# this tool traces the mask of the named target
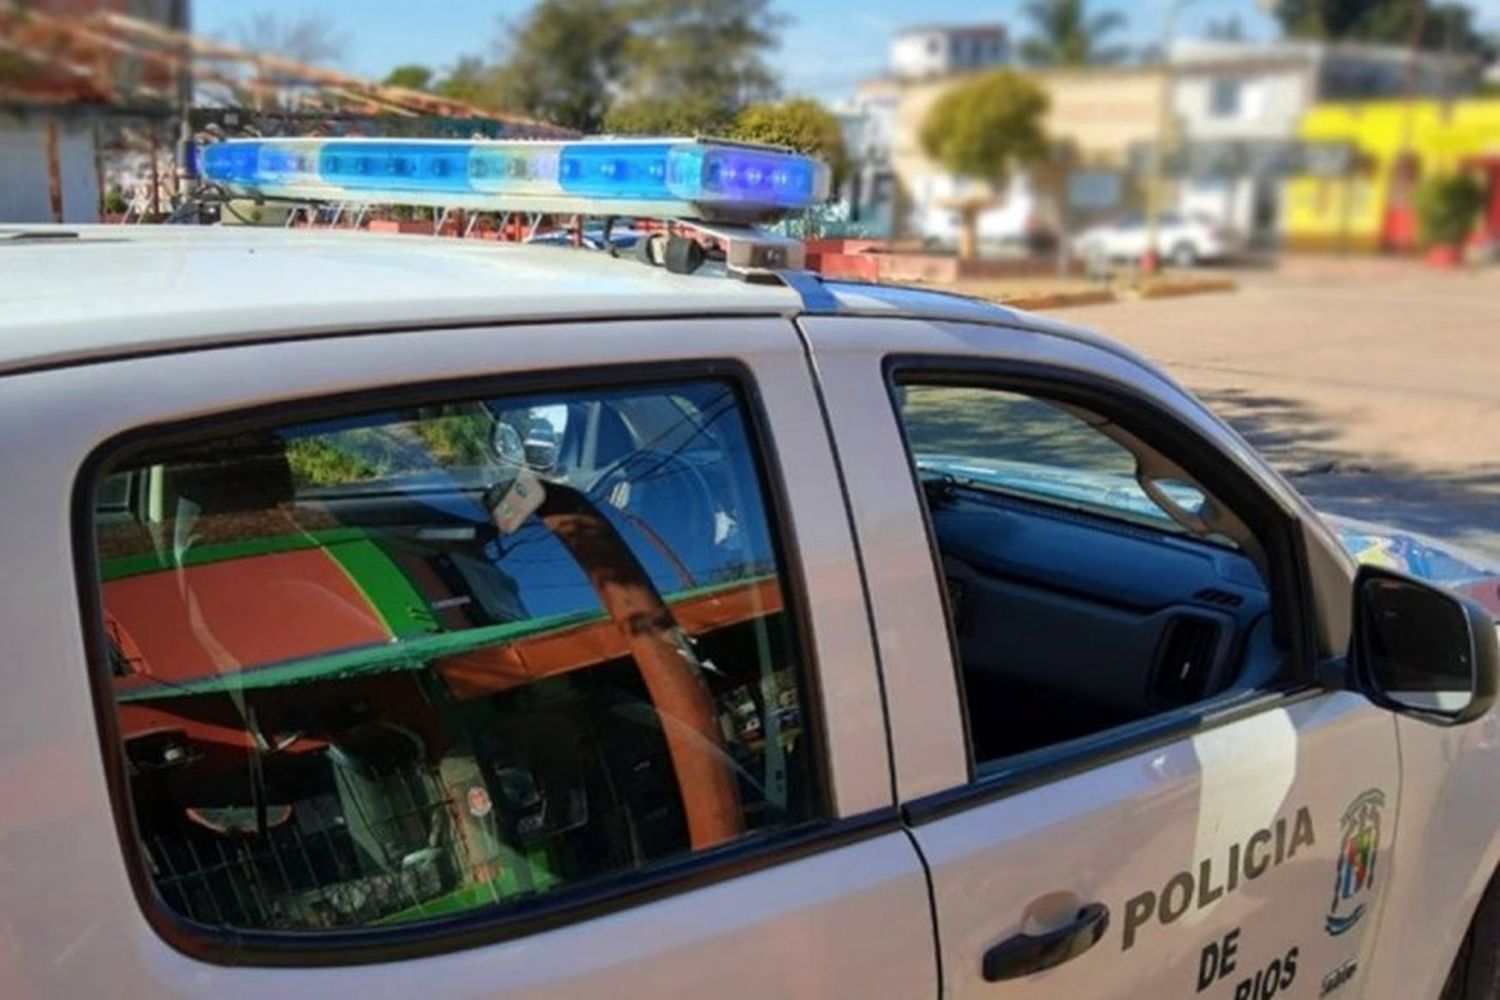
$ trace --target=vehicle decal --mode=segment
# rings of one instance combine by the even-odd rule
[[[1298,946],[1292,946],[1264,967],[1245,977],[1236,984],[1233,993],[1234,1000],[1267,1000],[1290,987],[1295,980],[1300,951]],[[1237,967],[1237,957],[1240,944],[1241,930],[1238,926],[1219,939],[1211,942],[1200,953],[1197,981],[1197,992],[1202,992],[1217,982],[1230,976]]]
[[[1299,948],[1293,945],[1282,957],[1272,960],[1267,966],[1241,981],[1237,984],[1233,995],[1234,1000],[1269,1000],[1280,992],[1287,990],[1295,980],[1299,953]]]
[[[1381,814],[1385,804],[1385,796],[1381,790],[1373,788],[1363,792],[1353,800],[1341,819],[1340,848],[1337,857],[1333,900],[1324,926],[1330,935],[1341,935],[1357,924],[1365,913],[1366,904],[1363,898],[1374,882],[1376,862],[1379,848]]]
[[[1238,947],[1241,929],[1236,927],[1221,938],[1210,942],[1203,949],[1200,954],[1197,984],[1197,992],[1201,992],[1217,981],[1232,974],[1236,968]]]
[[[1145,890],[1126,901],[1122,938],[1122,951],[1133,947],[1138,931],[1154,917],[1161,926],[1173,923],[1191,909],[1203,909],[1228,893],[1234,892],[1240,884],[1258,878],[1271,868],[1295,856],[1299,849],[1314,844],[1314,827],[1308,807],[1299,807],[1290,825],[1286,816],[1278,817],[1272,826],[1256,830],[1242,843],[1230,843],[1225,864],[1216,871],[1215,858],[1201,859],[1196,870],[1188,869],[1173,874],[1159,891]]]
[[[1324,976],[1320,984],[1319,997],[1326,996],[1352,980],[1357,970],[1357,960],[1349,959]]]

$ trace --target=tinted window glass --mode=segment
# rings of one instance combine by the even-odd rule
[[[1179,527],[1136,481],[1136,459],[1127,448],[1090,425],[1080,416],[1050,402],[1020,394],[972,387],[911,385],[902,387],[902,416],[911,451],[923,477],[948,477],[954,481],[1129,520],[1143,520],[1172,532]],[[1185,482],[1159,483],[1164,493],[1189,510],[1196,510],[1204,496],[1195,485]]]
[[[805,721],[805,688],[760,473],[737,391],[720,381],[484,400],[303,424],[142,452],[109,470],[130,473],[148,499],[121,519],[117,477],[103,480],[96,536],[115,702],[142,851],[160,898],[182,916],[220,927],[308,931],[401,923],[524,899],[812,820],[822,812]]]
[[[1096,414],[1041,397],[977,386],[907,383],[899,387],[900,416],[919,475],[958,652],[972,750],[978,769],[1090,737],[1230,692],[1256,690],[1278,681],[1286,663],[1271,616],[1271,598],[1262,566],[1241,551],[1264,551],[1243,530],[1243,525],[1164,453]],[[1138,464],[1157,472],[1137,475]]]

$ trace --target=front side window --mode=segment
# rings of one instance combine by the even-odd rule
[[[922,491],[950,614],[975,765],[981,771],[1042,751],[1080,741],[1230,693],[1261,690],[1282,680],[1290,659],[1273,614],[1266,549],[1241,519],[1177,463],[1110,419],[1080,406],[1030,393],[956,382],[923,382],[916,372],[895,387],[899,416]]]
[[[772,521],[741,396],[727,381],[450,401],[256,430],[184,444],[136,446],[106,467],[96,502],[95,539],[113,698],[141,855],[159,900],[178,915],[215,928],[304,932],[395,925],[507,905],[807,823],[825,815],[805,712],[807,691]]]
[[[1163,531],[1181,532],[1170,508],[1152,497],[1157,490],[1189,511],[1198,511],[1205,497],[1195,485],[1175,477],[1145,483],[1137,476],[1138,460],[1126,445],[1101,433],[1085,413],[1023,394],[994,389],[936,385],[913,385],[902,388],[903,415],[910,448],[924,481],[960,485],[1082,510],[1099,516],[1144,523]]]

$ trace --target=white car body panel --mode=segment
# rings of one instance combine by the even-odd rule
[[[452,330],[253,345],[48,370],[4,377],[0,416],[7,426],[39,429],[0,441],[0,464],[28,472],[5,480],[7,509],[28,513],[0,537],[0,564],[31,569],[0,575],[0,628],[14,637],[3,665],[11,694],[0,701],[0,766],[8,807],[0,811],[1,991],[7,997],[88,995],[107,983],[113,996],[302,994],[355,989],[362,995],[506,995],[513,985],[538,998],[596,993],[755,996],[778,993],[897,990],[901,995],[932,995],[936,978],[925,880],[909,839],[898,830],[546,934],[390,965],[305,970],[214,967],[175,952],[148,926],[129,884],[104,777],[75,596],[71,503],[78,467],[93,448],[127,428],[277,401],[371,387],[531,370],[684,359],[739,359],[756,377],[788,492],[809,604],[837,815],[850,818],[892,806],[880,693],[846,516],[825,435],[806,432],[821,420],[800,346],[790,325],[779,319],[702,319]],[[79,400],[109,400],[109,405],[79,406]]]
[[[919,826],[916,834],[935,881],[946,983],[953,997],[987,997],[998,990],[978,975],[985,950],[1015,934],[1047,927],[1061,901],[1064,920],[1079,906],[1098,901],[1110,906],[1111,924],[1099,944],[1075,960],[1009,985],[1067,997],[1188,996],[1198,992],[1203,950],[1233,935],[1236,957],[1233,971],[1203,986],[1205,995],[1235,996],[1240,984],[1278,963],[1279,997],[1319,997],[1322,977],[1349,960],[1365,967],[1376,945],[1375,920],[1369,915],[1339,938],[1324,932],[1340,849],[1340,815],[1364,787],[1384,789],[1388,799],[1382,832],[1389,835],[1394,821],[1397,762],[1389,718],[1354,695],[1332,694],[1265,712]],[[1243,853],[1259,830],[1272,830],[1255,859],[1269,869],[1231,889],[1226,871],[1233,849]],[[1182,871],[1193,878],[1192,903],[1169,925],[1159,914],[1171,879]],[[1278,825],[1291,832],[1301,809],[1307,808],[1315,840],[1277,862]],[[1149,890],[1157,895],[1158,915],[1132,925],[1131,900]],[[1382,849],[1375,870],[1387,870],[1400,855],[1400,844]],[[1357,972],[1344,991],[1359,996],[1364,977]],[[1287,979],[1286,960],[1294,948],[1295,973]],[[1365,901],[1373,913],[1380,905],[1378,892]]]
[[[1227,996],[1287,944],[1307,945],[1286,996],[1316,996],[1321,977],[1349,959],[1358,967],[1335,996],[1435,997],[1500,853],[1500,715],[1453,730],[1395,717],[1348,693],[1318,692],[1202,729],[900,830],[894,808],[961,789],[969,779],[962,713],[931,551],[881,368],[886,355],[912,353],[1033,361],[1135,387],[1192,425],[1298,518],[1306,544],[1319,655],[1338,655],[1348,640],[1353,563],[1323,520],[1233,432],[1154,365],[1094,334],[957,297],[830,283],[818,316],[790,288],[683,276],[570,250],[351,234],[107,227],[55,245],[12,246],[0,275],[0,417],[13,432],[0,441],[8,524],[0,543],[0,576],[0,627],[9,638],[0,711],[0,995],[231,996],[348,992],[363,996],[822,995],[929,997],[948,995],[1191,995],[1203,946],[1242,927],[1239,974],[1202,993]],[[687,361],[736,361],[751,372],[768,424],[805,592],[836,817],[889,816],[888,826],[785,861],[530,935],[416,959],[361,965],[277,969],[210,965],[173,949],[150,927],[127,878],[89,691],[74,563],[73,488],[85,456],[128,429],[333,393],[527,371]],[[1171,924],[1144,926],[1139,946],[1121,952],[1127,900],[1304,804],[1313,816],[1315,843],[1269,873]],[[1110,904],[1116,925],[1087,955],[1034,978],[986,987],[976,969],[982,950],[1019,929],[1028,902],[1055,891]],[[1345,937],[1324,935],[1341,808],[1367,786],[1389,795],[1370,913]],[[935,930],[926,868],[934,879],[939,925]],[[813,378],[793,316],[812,345]]]

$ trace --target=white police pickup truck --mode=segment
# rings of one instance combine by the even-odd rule
[[[1450,589],[1353,561],[1347,548],[1372,549],[1492,595],[1484,566],[1322,519],[1230,430],[1156,367],[1105,338],[993,305],[935,293],[760,273],[761,282],[682,274],[585,250],[345,233],[138,227],[20,231],[0,243],[0,466],[8,520],[0,540],[0,631],[7,637],[0,733],[0,996],[902,997],[1495,997],[1500,946],[1500,743],[1494,622]]]

